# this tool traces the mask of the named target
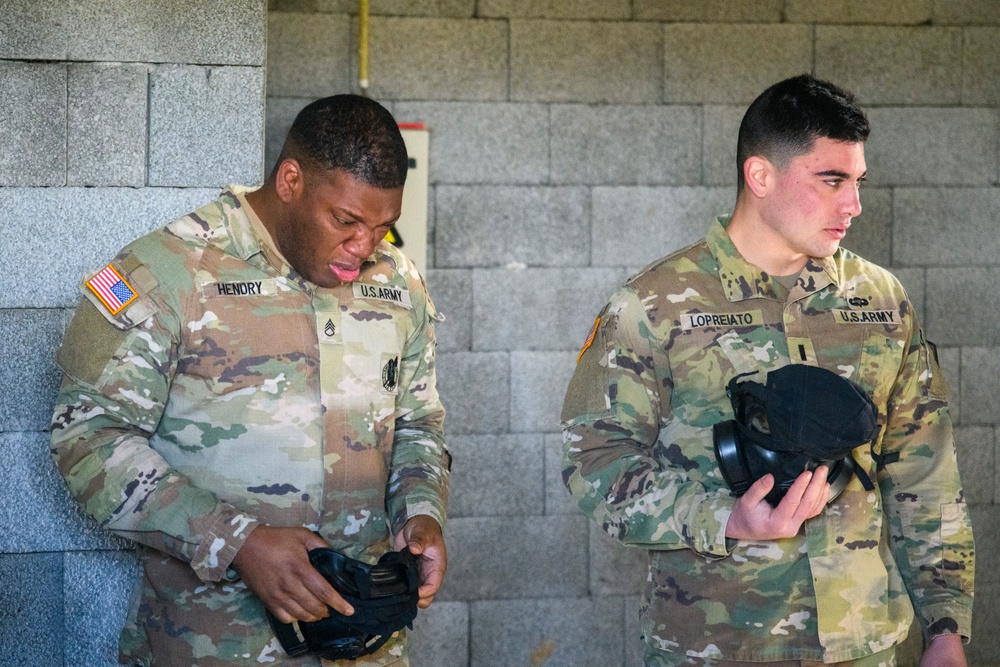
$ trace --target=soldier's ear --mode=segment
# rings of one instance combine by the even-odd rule
[[[775,166],[765,158],[758,156],[751,156],[744,163],[743,167],[745,184],[747,189],[755,196],[761,198],[765,197],[770,189],[771,181],[771,177],[775,170]]]
[[[305,186],[305,176],[301,165],[296,159],[288,157],[282,160],[276,171],[275,182],[275,188],[278,198],[284,203],[290,203],[300,196]]]

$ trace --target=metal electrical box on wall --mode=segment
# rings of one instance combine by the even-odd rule
[[[403,194],[401,215],[395,226],[398,235],[396,244],[415,263],[421,274],[426,276],[428,267],[427,260],[427,224],[429,171],[428,166],[429,142],[429,132],[422,123],[400,123],[399,127],[407,148],[409,167]]]

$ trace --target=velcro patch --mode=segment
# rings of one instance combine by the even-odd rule
[[[681,328],[686,331],[694,329],[709,328],[729,328],[751,326],[758,326],[763,324],[762,310],[756,310],[734,313],[718,313],[690,312],[681,314]]]
[[[86,281],[86,285],[113,316],[126,306],[137,298],[138,294],[110,263],[90,279]]]
[[[390,286],[384,286],[361,283],[353,283],[353,291],[355,298],[373,299],[390,302],[408,309],[412,308],[411,298],[408,290],[403,288]]]
[[[873,324],[900,325],[901,319],[898,310],[865,310],[833,309],[832,312],[836,322],[843,324]]]

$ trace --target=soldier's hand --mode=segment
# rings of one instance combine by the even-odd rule
[[[934,637],[925,649],[920,662],[921,667],[968,667],[961,636],[956,634],[946,634]]]
[[[283,528],[260,525],[255,528],[237,553],[232,565],[246,584],[280,622],[289,623],[296,621],[315,622],[329,615],[327,604],[345,615],[352,615],[354,610],[310,563],[307,552],[311,549],[330,546],[321,538],[306,528]]]
[[[812,518],[822,512],[829,498],[830,486],[827,481],[827,468],[821,465],[814,472],[804,471],[794,482],[776,508],[772,506],[764,499],[774,486],[774,477],[769,474],[757,480],[735,503],[726,527],[726,537],[750,540],[773,540],[795,536],[806,519]]]
[[[395,538],[395,547],[397,551],[409,546],[410,552],[417,557],[420,573],[420,579],[418,608],[427,608],[431,603],[442,583],[447,566],[447,553],[441,528],[437,521],[426,515],[417,515],[408,520]]]

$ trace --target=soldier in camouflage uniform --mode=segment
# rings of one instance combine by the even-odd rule
[[[435,310],[416,267],[398,250],[382,240],[399,214],[407,165],[405,146],[390,112],[366,98],[344,95],[317,101],[302,111],[293,125],[277,166],[259,191],[230,187],[215,201],[133,242],[81,287],[84,294],[57,358],[65,374],[52,423],[53,456],[73,495],[106,529],[135,541],[143,570],[120,641],[121,660],[130,664],[191,665],[321,664],[311,653],[292,661],[282,650],[265,619],[265,605],[283,622],[320,620],[331,606],[345,614],[353,610],[308,562],[307,549],[328,545],[371,564],[388,550],[409,546],[421,565],[420,607],[429,605],[441,583],[447,562],[443,537],[450,461],[443,435],[444,412],[435,387]],[[401,632],[376,653],[349,665],[406,665],[405,634]]]
[[[889,272],[838,246],[852,218],[861,212],[857,188],[865,174],[863,144],[870,128],[848,93],[804,75],[773,86],[749,108],[739,134],[740,189],[734,214],[713,221],[704,240],[655,262],[630,279],[602,311],[580,357],[563,405],[564,480],[583,511],[622,543],[650,550],[650,566],[640,611],[646,665],[819,664],[895,665],[894,646],[905,638],[915,610],[928,642],[922,665],[965,665],[963,641],[970,637],[974,557],[972,533],[957,470],[945,385],[933,346],[925,340],[903,287]],[[730,494],[713,454],[712,425],[734,417],[725,386],[739,374],[763,383],[767,372],[791,363],[814,364],[853,380],[869,392],[879,410],[880,437],[852,454],[878,486],[867,492],[856,475],[832,503],[825,468],[802,473],[777,508],[763,500],[775,480],[766,474],[738,499]]]

